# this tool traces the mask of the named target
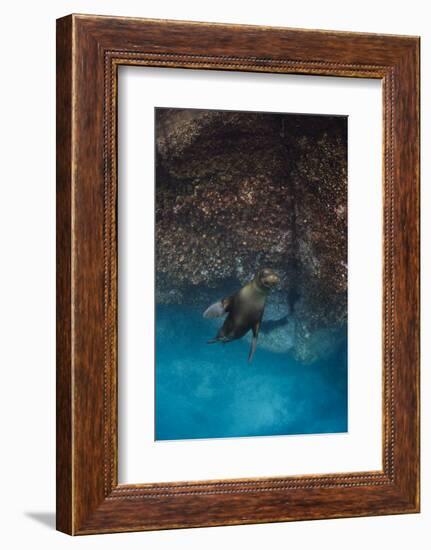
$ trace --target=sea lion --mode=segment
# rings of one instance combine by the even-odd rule
[[[207,308],[203,315],[206,318],[211,318],[220,317],[228,313],[228,315],[218,332],[215,338],[208,341],[208,343],[226,343],[244,336],[249,330],[253,330],[253,336],[248,358],[249,364],[252,360],[256,349],[257,339],[264,311],[267,295],[279,282],[279,277],[272,269],[264,268],[258,272],[254,279],[234,294],[219,301]]]

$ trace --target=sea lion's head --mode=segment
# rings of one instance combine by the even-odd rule
[[[258,286],[266,290],[270,290],[277,286],[280,281],[279,277],[275,271],[269,268],[264,268],[259,271],[256,276],[255,279]]]

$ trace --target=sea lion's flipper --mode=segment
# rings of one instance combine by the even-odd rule
[[[218,337],[218,336],[214,338],[207,341],[207,344],[222,343],[227,343],[231,341],[232,340],[226,337]]]
[[[261,323],[260,319],[252,328],[253,334],[252,340],[251,344],[248,358],[248,362],[251,363],[253,359],[256,350],[257,340]]]
[[[253,335],[248,358],[248,362],[251,363],[256,349],[257,341],[257,336]]]
[[[203,318],[215,318],[220,317],[224,315],[229,311],[231,304],[231,297],[227,297],[213,304],[207,308],[203,314]]]
[[[205,318],[214,318],[219,317],[225,315],[226,312],[223,306],[223,305],[222,301],[218,301],[207,308],[203,314],[204,319]]]

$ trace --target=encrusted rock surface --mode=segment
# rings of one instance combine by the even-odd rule
[[[158,109],[156,116],[156,243],[157,299],[159,303],[188,303],[204,307],[222,292],[233,291],[252,278],[259,268],[266,266],[277,269],[282,281],[279,291],[269,298],[265,319],[278,319],[287,313],[289,322],[261,335],[260,344],[279,352],[288,351],[305,362],[318,360],[347,322],[347,118],[341,117],[249,113],[244,112]]]

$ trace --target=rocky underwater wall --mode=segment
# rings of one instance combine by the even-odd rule
[[[263,267],[275,268],[281,278],[279,289],[268,297],[259,345],[275,352],[289,352],[297,359],[309,363],[323,358],[332,352],[345,332],[347,323],[347,118],[338,116],[302,115],[164,108],[156,110],[156,299],[159,304],[182,304],[204,309],[213,301],[235,291]]]

